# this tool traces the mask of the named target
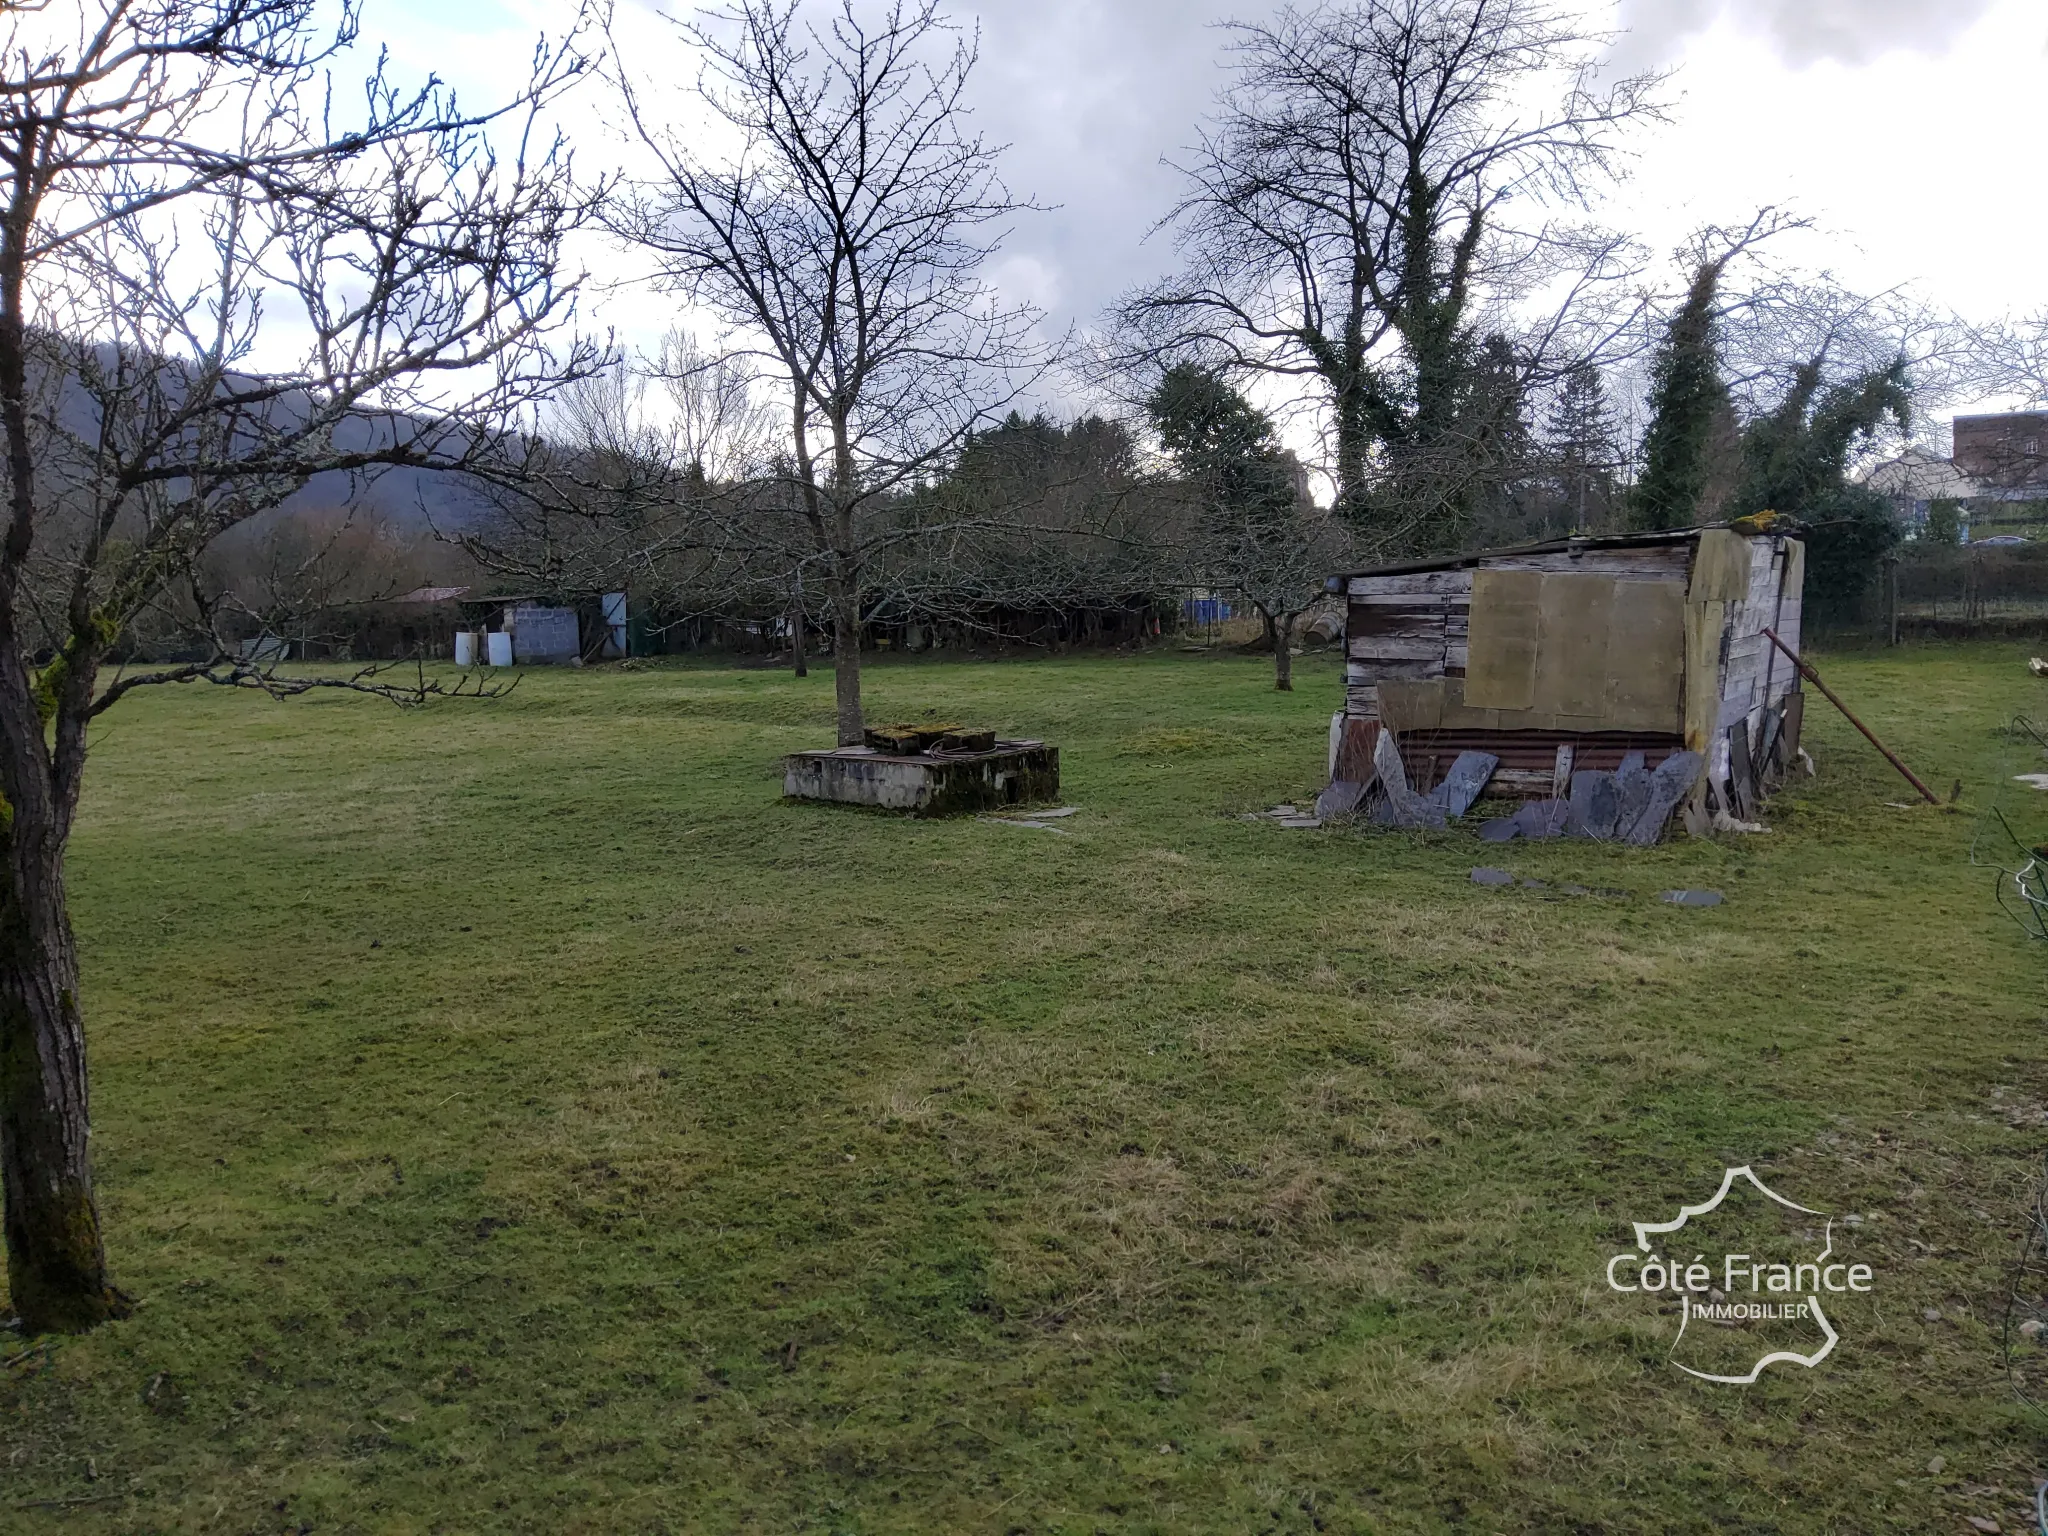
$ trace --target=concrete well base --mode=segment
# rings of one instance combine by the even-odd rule
[[[1059,798],[1059,749],[1038,741],[997,741],[991,750],[890,754],[865,746],[795,753],[785,758],[785,794],[790,798],[831,801],[934,816],[964,814]]]

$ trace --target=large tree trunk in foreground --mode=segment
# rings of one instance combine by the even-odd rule
[[[66,913],[60,848],[17,825],[7,840],[7,888],[0,896],[0,1175],[4,1175],[5,1229],[10,1297],[26,1332],[81,1332],[127,1312],[127,1300],[108,1284],[88,1157],[88,1108],[84,1034],[77,999],[77,953]]]
[[[126,1311],[125,1300],[109,1287],[89,1163],[89,1126],[84,1035],[77,999],[77,959],[63,885],[63,854],[75,789],[61,793],[45,738],[45,718],[16,626],[17,590],[36,520],[35,470],[27,410],[24,253],[34,204],[17,193],[0,239],[0,435],[5,435],[10,518],[0,568],[0,774],[11,794],[0,798],[0,1078],[0,1182],[11,1303],[27,1332],[81,1332]],[[62,668],[52,663],[58,756],[82,755],[92,676],[90,658],[75,647]],[[74,637],[90,615],[76,594],[72,603]]]

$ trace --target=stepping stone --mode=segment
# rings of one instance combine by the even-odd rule
[[[1684,907],[1707,908],[1719,906],[1725,901],[1721,892],[1710,890],[1673,890],[1662,893],[1661,900],[1667,903]]]
[[[1471,882],[1484,886],[1495,887],[1511,885],[1515,882],[1515,878],[1510,872],[1488,867],[1476,867],[1471,870]]]
[[[1319,818],[1312,816],[1289,816],[1279,818],[1279,823],[1283,828],[1294,829],[1316,829],[1321,827],[1323,823]]]

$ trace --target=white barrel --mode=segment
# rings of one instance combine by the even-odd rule
[[[466,668],[476,665],[476,656],[475,633],[468,631],[456,631],[454,638],[454,661],[457,666]]]
[[[487,633],[488,664],[495,667],[513,665],[513,638],[510,632],[500,630]]]

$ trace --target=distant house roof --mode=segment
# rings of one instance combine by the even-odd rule
[[[453,601],[463,598],[470,590],[468,586],[448,587],[423,586],[389,600],[395,605],[428,605]]]
[[[1874,466],[1863,478],[1864,486],[1880,495],[1905,500],[1963,500],[1985,495],[1987,490],[1977,480],[1959,470],[1953,462],[1923,449],[1909,448],[1897,458]]]

